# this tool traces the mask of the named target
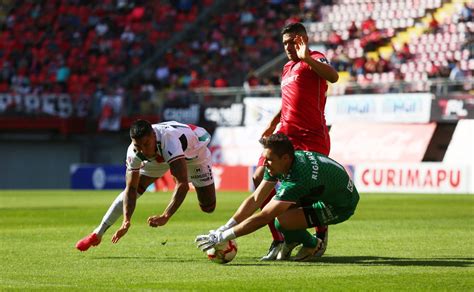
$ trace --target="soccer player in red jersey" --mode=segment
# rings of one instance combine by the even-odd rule
[[[281,108],[264,131],[261,137],[267,137],[273,133],[279,122],[280,126],[278,131],[288,136],[296,150],[301,150],[317,152],[329,156],[330,148],[330,139],[324,113],[326,101],[326,93],[328,88],[327,81],[334,83],[338,80],[339,76],[336,70],[331,66],[323,53],[309,50],[308,45],[308,36],[304,25],[300,23],[292,23],[285,26],[281,32],[283,45],[289,61],[283,67],[281,84],[282,104]],[[271,222],[269,226],[273,237],[273,241],[268,253],[262,260],[274,260],[283,245],[283,236]],[[324,243],[318,255],[322,257],[327,245],[327,226],[318,226],[315,233]],[[253,177],[255,188],[259,185],[262,180],[264,171],[264,158],[261,157]],[[274,196],[276,190],[273,190],[262,207]]]

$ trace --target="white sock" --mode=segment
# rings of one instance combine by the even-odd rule
[[[123,214],[123,200],[124,192],[126,191],[122,191],[116,198],[113,202],[104,216],[100,225],[92,232],[98,234],[99,236],[103,236],[103,235],[109,227],[113,225]],[[137,199],[141,196],[139,193]]]

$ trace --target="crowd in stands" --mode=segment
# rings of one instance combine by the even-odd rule
[[[245,82],[250,86],[279,84],[280,68],[264,76],[255,76],[253,71],[282,53],[280,30],[286,23],[296,21],[334,26],[323,36],[318,35],[312,40],[323,42],[326,47],[326,54],[338,71],[347,71],[353,81],[363,84],[370,82],[390,82],[442,77],[457,80],[472,73],[474,66],[472,58],[473,4],[466,3],[460,12],[448,19],[438,20],[433,15],[422,37],[392,47],[392,53],[387,56],[376,52],[380,47],[389,45],[392,38],[422,16],[429,15],[436,7],[427,5],[425,10],[399,12],[399,7],[392,5],[382,18],[384,8],[373,1],[287,0],[252,1],[229,1],[214,14],[190,33],[186,34],[187,25],[194,25],[202,12],[212,7],[218,0],[172,0],[168,1],[122,0],[89,1],[71,0],[27,1],[9,1],[9,10],[0,20],[0,93],[68,93],[73,99],[88,98],[100,109],[100,104],[92,100],[106,94],[121,94],[131,92],[125,106],[132,112],[154,111],[153,106],[183,97],[174,92],[199,88],[241,86]],[[129,88],[123,88],[121,82],[130,72],[149,59],[170,39],[181,34],[185,36],[155,61],[148,64],[138,78],[133,79]],[[338,11],[346,11],[350,17],[338,22]],[[448,41],[445,45],[439,43],[438,51],[430,52],[437,40]],[[398,21],[389,18],[399,17]]]

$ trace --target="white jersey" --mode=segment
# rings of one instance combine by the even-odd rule
[[[211,138],[209,133],[204,128],[180,123],[173,121],[151,125],[155,133],[158,152],[157,150],[155,157],[146,157],[142,154],[138,152],[132,144],[128,147],[126,160],[127,170],[132,171],[138,171],[148,163],[157,164],[169,164],[178,159],[185,158],[188,163],[198,158],[201,153],[206,150]]]

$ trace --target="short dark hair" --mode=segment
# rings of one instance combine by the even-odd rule
[[[291,23],[286,25],[281,31],[281,36],[288,33],[294,33],[300,35],[307,35],[307,32],[303,24],[298,22],[294,23]]]
[[[150,134],[152,132],[152,128],[151,123],[145,120],[137,120],[131,125],[130,130],[130,137],[133,139],[139,139]]]
[[[280,133],[276,133],[264,138],[260,139],[260,143],[262,144],[265,149],[269,149],[273,151],[278,157],[282,157],[284,154],[288,154],[292,158],[294,158],[294,148],[291,142],[288,137],[284,134]]]

